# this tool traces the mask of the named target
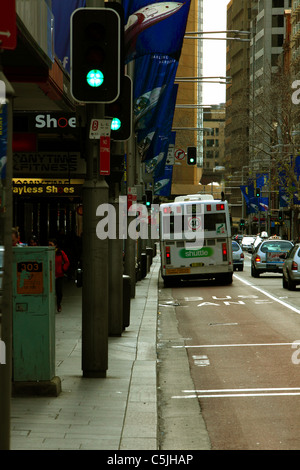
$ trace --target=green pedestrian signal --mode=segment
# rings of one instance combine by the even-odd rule
[[[104,76],[102,72],[99,70],[93,69],[95,70],[90,70],[87,75],[87,82],[89,86],[93,87],[97,87],[101,86],[104,80]]]
[[[115,102],[105,104],[105,117],[112,118],[111,129],[111,139],[115,141],[125,141],[129,139],[131,135],[132,131],[132,79],[126,75],[122,77],[121,84],[120,94],[117,100],[113,101]]]
[[[120,119],[116,118],[113,118],[112,121],[111,125],[111,129],[112,131],[116,131],[120,129],[121,127],[121,123]]]

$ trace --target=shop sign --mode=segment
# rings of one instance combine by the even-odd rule
[[[63,176],[65,177],[70,174],[73,176],[78,175],[85,175],[86,171],[86,163],[80,156],[80,152],[21,152],[13,154],[13,170],[15,176],[23,176],[34,175],[41,176],[45,175],[50,176]]]
[[[64,181],[60,182],[55,180],[23,180],[13,179],[13,194],[17,196],[24,197],[32,197],[36,196],[43,197],[43,196],[50,197],[70,197],[81,196],[82,182],[79,180],[77,180],[73,183],[68,180],[65,183]]]

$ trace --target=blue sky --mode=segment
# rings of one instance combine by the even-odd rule
[[[226,40],[204,40],[203,43],[204,50],[203,55],[203,76],[226,76]],[[203,3],[204,10],[203,27],[203,31],[223,31],[227,29],[226,21],[228,0],[204,0]],[[225,101],[226,91],[226,85],[210,84],[203,84],[203,104],[217,104]],[[216,34],[208,36],[211,37],[223,37],[226,35]]]

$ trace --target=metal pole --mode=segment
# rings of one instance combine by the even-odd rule
[[[131,298],[135,298],[136,271],[135,267],[136,253],[136,240],[132,240],[128,235],[125,242],[125,257],[124,270],[125,274],[130,275],[131,285]],[[127,144],[127,165],[126,169],[127,179],[127,189],[134,186],[136,182],[136,159],[135,144],[135,140],[134,129],[132,135]],[[127,73],[133,80],[134,76],[134,66],[133,62],[130,62],[127,67]],[[128,225],[133,221],[134,217],[128,215]]]
[[[13,161],[12,146],[13,118],[13,101],[14,91],[11,85],[7,80],[2,71],[0,71],[0,79],[6,84],[7,128],[7,156],[5,186],[5,214],[2,214],[4,222],[1,228],[1,234],[5,248],[4,263],[3,293],[2,302],[1,339],[5,345],[5,364],[0,364],[0,450],[10,450],[10,421],[11,399],[12,365],[12,241],[11,237],[12,221],[12,193]]]
[[[87,140],[87,177],[83,186],[83,277],[82,300],[82,369],[84,377],[105,377],[108,366],[108,268],[109,259],[108,239],[100,240],[96,234],[96,227],[99,220],[96,216],[96,210],[99,205],[108,203],[108,186],[104,177],[99,175],[99,161],[100,151],[99,140]],[[104,118],[104,104],[90,104],[86,106],[87,112],[87,132],[92,118],[99,119]],[[104,0],[87,0],[86,7],[104,7]]]

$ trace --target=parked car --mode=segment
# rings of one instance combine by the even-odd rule
[[[283,288],[286,288],[290,290],[295,290],[296,285],[300,284],[300,244],[296,244],[286,255],[285,253],[285,258],[283,264],[283,273],[282,282]]]
[[[254,236],[245,236],[242,238],[241,245],[243,250],[245,251],[252,250],[252,246],[255,241],[256,237]]]
[[[234,241],[232,241],[232,246],[233,262],[233,266],[234,270],[236,269],[240,271],[243,271],[244,263],[244,254],[242,249],[238,242]]]
[[[254,277],[258,277],[260,273],[269,272],[282,272],[284,259],[283,256],[291,250],[293,246],[292,242],[285,240],[275,240],[277,239],[269,240],[264,241],[257,246],[252,256],[251,261],[251,275]]]

